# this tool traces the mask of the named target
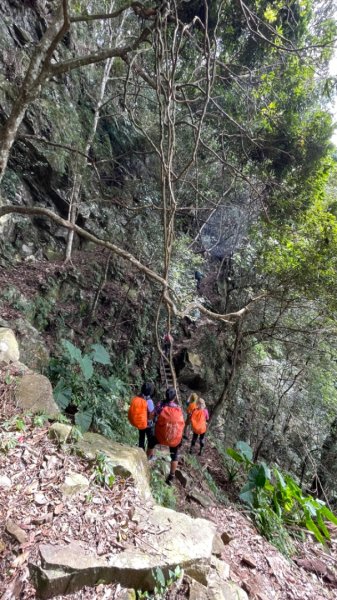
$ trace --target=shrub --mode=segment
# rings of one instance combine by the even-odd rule
[[[284,527],[299,528],[304,527],[313,533],[317,541],[323,544],[326,540],[330,540],[330,535],[324,521],[329,521],[337,525],[337,518],[328,508],[324,502],[311,496],[305,496],[300,488],[291,476],[282,474],[275,466],[272,470],[264,463],[254,463],[252,450],[247,443],[241,441],[236,444],[235,449],[229,447],[226,452],[231,458],[242,465],[247,474],[247,480],[239,495],[240,499],[249,506],[256,524],[261,533],[276,545],[285,554],[291,554],[291,542]]]
[[[88,353],[82,353],[80,349],[67,340],[63,340],[62,344],[64,351],[62,355],[51,360],[48,373],[54,385],[54,397],[61,410],[74,414],[74,422],[83,433],[90,429],[97,431],[109,438],[125,441],[132,437],[131,429],[126,419],[122,409],[126,399],[130,394],[128,386],[113,374],[109,354],[101,344],[92,344]]]

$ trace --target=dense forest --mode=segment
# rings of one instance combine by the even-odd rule
[[[164,391],[162,337],[168,330],[174,339],[168,373],[183,402],[192,391],[204,396],[210,414],[209,435],[223,459],[230,480],[238,464],[265,466],[262,477],[269,479],[267,463],[288,474],[301,490],[337,510],[337,190],[336,185],[337,151],[331,140],[335,126],[332,108],[337,82],[328,69],[336,48],[337,25],[333,0],[246,0],[166,0],[160,3],[114,0],[6,0],[0,4],[0,309],[0,326],[13,328],[19,335],[28,363],[51,379],[57,403],[83,431],[89,429],[126,443],[136,443],[125,418],[125,405],[145,381],[154,381],[158,400]]]

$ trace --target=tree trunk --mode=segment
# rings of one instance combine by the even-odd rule
[[[311,485],[311,492],[316,494],[320,498],[325,497],[325,494],[328,489],[336,489],[337,459],[337,418],[335,418],[331,425],[329,434],[325,439],[322,446],[322,450],[319,464]]]
[[[107,281],[107,278],[109,267],[111,256],[111,251],[108,255],[103,273],[100,280],[99,285],[96,291],[93,303],[91,309],[89,319],[89,323],[90,325],[94,317],[98,302],[101,293]],[[130,290],[130,285],[129,288]]]
[[[9,116],[6,122],[0,131],[0,184],[7,167],[10,152],[18,131],[27,109],[31,102],[37,98],[40,92],[41,86],[48,76],[48,72],[52,55],[57,44],[62,39],[69,27],[69,23],[64,12],[63,2],[55,14],[36,49],[33,54],[25,77],[19,92],[18,96],[13,105]]]
[[[220,413],[223,409],[229,397],[233,382],[235,378],[237,370],[239,355],[241,347],[242,337],[242,320],[239,320],[235,326],[235,339],[234,346],[232,354],[232,366],[230,371],[227,377],[226,377],[222,393],[216,403],[212,408],[210,412],[210,418],[209,422],[210,424],[217,419]]]
[[[88,136],[83,154],[78,154],[76,163],[77,171],[75,174],[74,184],[69,209],[69,219],[72,224],[75,224],[79,208],[80,200],[80,196],[84,171],[88,163],[88,157],[96,133],[105,94],[106,88],[115,57],[112,57],[107,60],[105,65],[101,83],[99,95],[95,109],[93,122],[91,130]],[[65,262],[69,262],[71,259],[74,234],[74,230],[69,230],[67,240],[65,256]],[[121,35],[123,26],[127,13],[124,12],[121,23],[118,28],[118,32],[114,43],[118,45]],[[114,31],[110,26],[109,45],[112,45]],[[113,3],[110,4],[110,11],[111,13]]]

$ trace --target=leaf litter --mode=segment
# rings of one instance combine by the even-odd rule
[[[20,430],[17,429],[16,420],[18,413],[10,386],[15,387],[14,366],[11,373],[6,366],[7,385],[6,395],[2,397],[0,412],[0,561],[1,567],[0,600],[9,600],[16,598],[27,600],[35,597],[35,591],[29,580],[28,562],[38,560],[38,547],[40,543],[60,544],[69,543],[75,540],[81,543],[83,547],[100,555],[116,554],[129,547],[134,547],[138,524],[127,519],[141,499],[131,480],[117,476],[112,488],[102,487],[94,482],[93,466],[85,459],[71,453],[71,446],[58,447],[48,436],[49,425],[35,426],[33,416],[20,416]],[[64,496],[61,489],[66,476],[71,473],[81,474],[89,480],[89,489],[72,496]],[[88,588],[66,598],[115,598],[116,585],[104,585],[94,589]],[[0,373],[0,381],[4,380],[4,373]]]

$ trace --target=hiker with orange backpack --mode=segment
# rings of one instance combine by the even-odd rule
[[[154,413],[154,404],[151,397],[154,390],[154,385],[149,382],[142,384],[141,392],[139,396],[132,398],[128,413],[128,417],[130,424],[139,429],[139,441],[138,446],[145,451],[145,440],[147,437],[147,442],[149,447],[149,442],[152,436],[153,421]]]
[[[155,434],[149,442],[147,453],[149,461],[153,456],[155,446],[159,444],[169,447],[171,460],[170,472],[166,480],[167,485],[171,485],[174,478],[176,469],[178,465],[178,450],[181,444],[185,424],[182,410],[175,401],[176,399],[176,390],[173,388],[167,388],[165,396],[165,400],[156,407],[155,412]]]
[[[196,403],[199,398],[199,396],[194,392],[193,391],[188,398],[186,403],[187,407],[187,415],[185,428],[183,436],[183,439],[188,440],[188,436],[187,433],[189,430],[191,426],[191,416],[193,411],[196,407]]]
[[[169,358],[171,357],[172,349],[173,338],[171,334],[168,332],[166,332],[163,337],[163,350],[166,357]]]
[[[192,454],[198,438],[199,437],[200,450],[199,451],[199,456],[201,455],[204,447],[204,439],[207,428],[207,422],[209,419],[209,414],[205,402],[202,398],[199,398],[196,403],[196,407],[193,411],[191,415],[191,424],[193,435],[190,449],[189,453]]]

